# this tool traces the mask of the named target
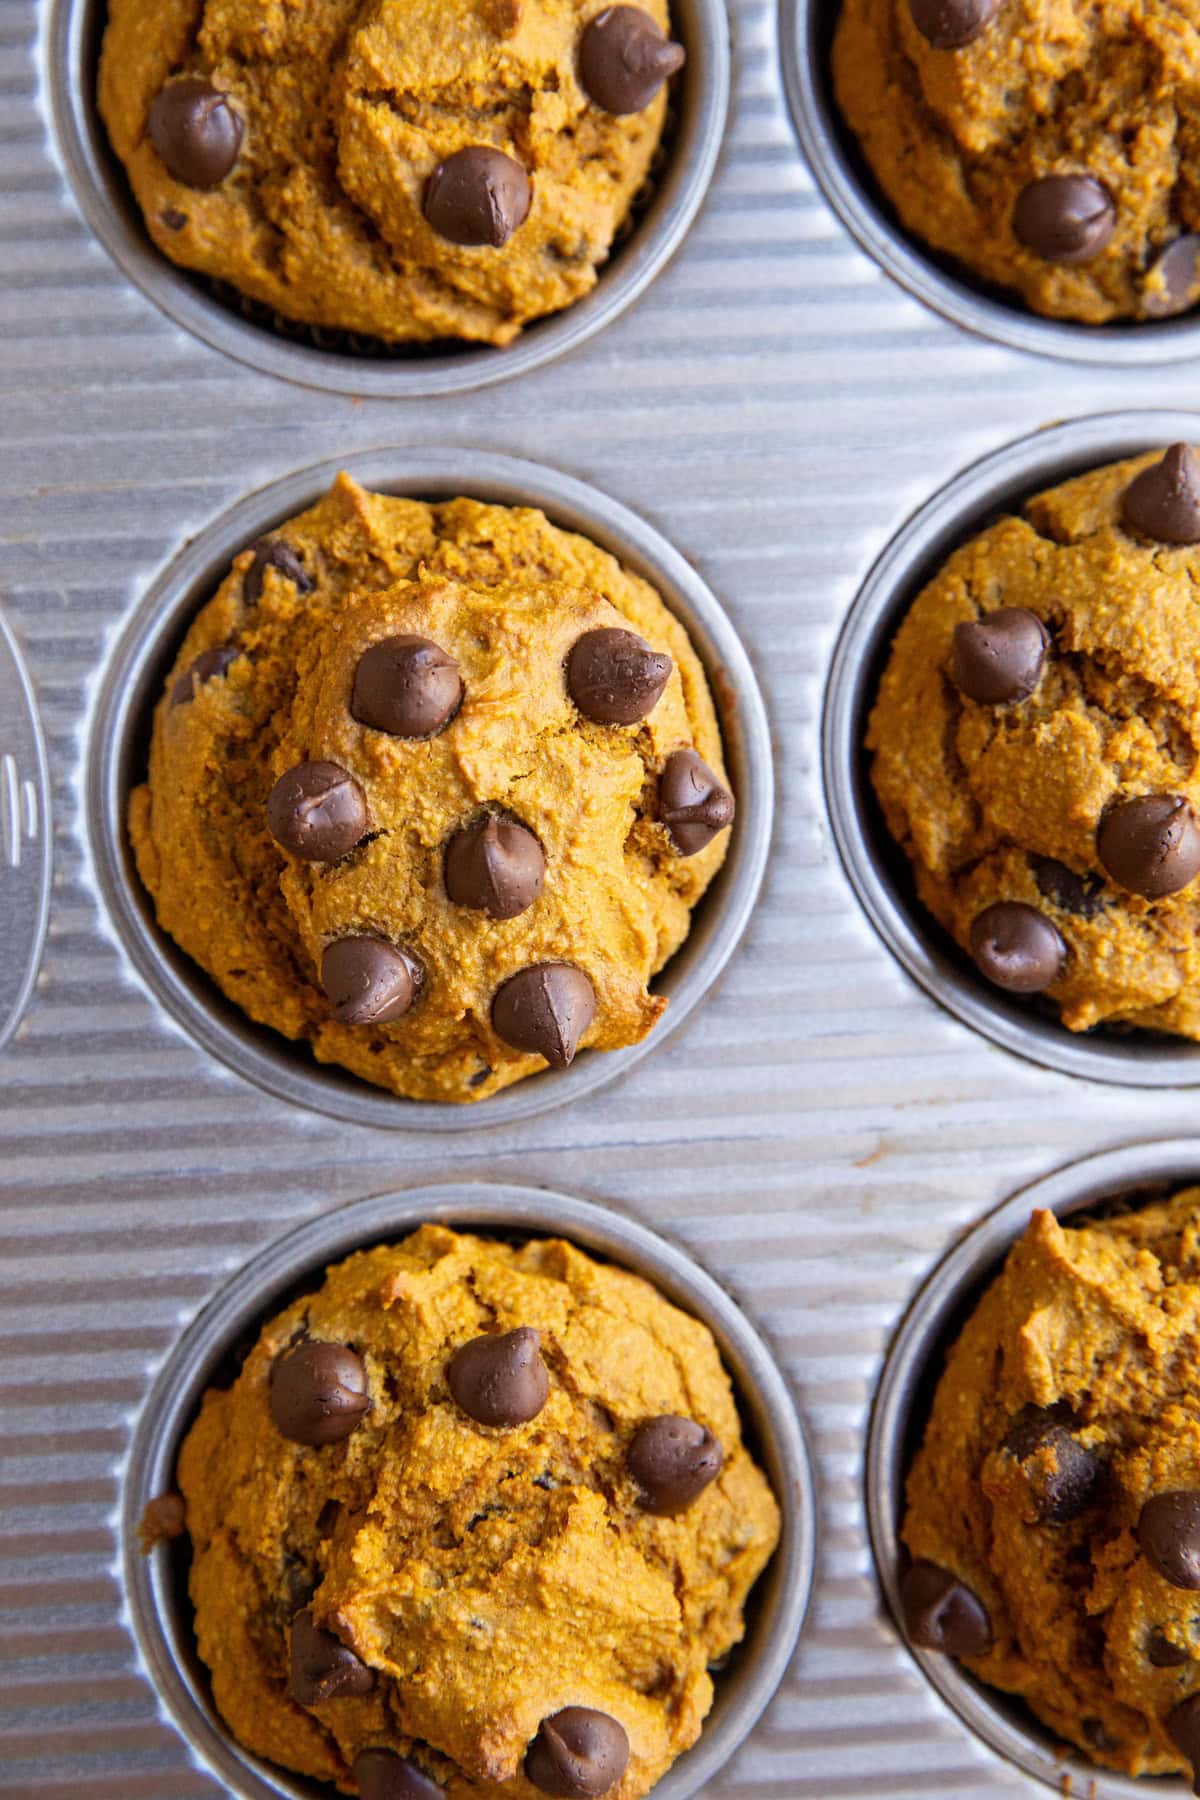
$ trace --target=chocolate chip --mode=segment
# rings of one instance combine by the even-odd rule
[[[733,797],[694,749],[673,751],[667,759],[659,782],[658,799],[658,818],[666,827],[678,853],[686,857],[698,853],[719,833],[732,824],[735,810]]]
[[[296,586],[300,594],[308,594],[316,587],[315,578],[308,572],[295,549],[282,539],[262,539],[254,547],[254,558],[243,579],[243,598],[249,605],[257,604],[263,594],[265,571],[271,567]]]
[[[1002,1446],[1022,1464],[1041,1520],[1053,1523],[1066,1523],[1080,1516],[1100,1495],[1105,1484],[1106,1469],[1102,1460],[1074,1439],[1063,1409],[1026,1406],[1013,1422]]]
[[[1082,876],[1055,859],[1032,857],[1030,861],[1036,883],[1042,896],[1070,914],[1086,919],[1092,919],[1105,909],[1103,894],[1103,878],[1093,874]]]
[[[1147,795],[1115,803],[1102,817],[1096,837],[1098,859],[1112,880],[1130,892],[1153,899],[1176,892],[1188,885],[1200,870],[1200,825],[1186,799],[1176,795]]]
[[[447,1380],[454,1400],[469,1417],[484,1425],[512,1427],[530,1421],[542,1410],[549,1396],[549,1378],[540,1353],[540,1334],[532,1328],[524,1327],[500,1335],[484,1334],[459,1348],[447,1366]]]
[[[491,147],[473,146],[460,150],[437,165],[426,184],[423,208],[426,220],[439,237],[466,247],[502,247],[529,215],[532,191],[526,169],[518,161]]]
[[[1200,1794],[1200,1694],[1193,1694],[1170,1712],[1165,1719],[1165,1725],[1169,1736],[1187,1762],[1191,1764],[1194,1777],[1193,1794]]]
[[[370,1749],[359,1752],[352,1765],[360,1800],[444,1800],[444,1790],[409,1761],[385,1749]]]
[[[970,951],[975,964],[988,981],[1010,993],[1029,994],[1043,991],[1056,980],[1067,954],[1066,945],[1052,922],[1034,907],[1022,902],[1002,901],[991,904],[976,916],[970,930]]]
[[[341,766],[330,761],[304,762],[285,772],[273,786],[267,802],[267,825],[276,842],[294,855],[306,861],[334,861],[353,848],[366,833],[368,821],[365,797],[357,781]]]
[[[518,822],[488,813],[453,834],[445,850],[444,877],[447,894],[456,905],[482,911],[496,921],[514,918],[529,908],[542,892],[546,858],[536,836]]]
[[[373,1671],[333,1634],[316,1626],[310,1609],[297,1613],[291,1625],[289,1694],[299,1705],[307,1707],[322,1704],[337,1697],[370,1693],[376,1684]]]
[[[347,1025],[390,1022],[404,1015],[412,1006],[423,975],[418,961],[406,952],[373,935],[355,935],[336,940],[324,950],[320,976],[335,1019]]]
[[[1111,1752],[1117,1748],[1117,1741],[1110,1736],[1101,1720],[1094,1717],[1086,1717],[1081,1722],[1081,1731],[1088,1743],[1095,1749],[1101,1752]]]
[[[1047,261],[1064,265],[1088,261],[1106,247],[1116,225],[1116,211],[1109,193],[1099,181],[1089,175],[1066,174],[1043,177],[1028,184],[1017,199],[1013,215],[1013,229],[1018,240],[1034,254]]]
[[[990,1619],[986,1609],[973,1592],[949,1572],[928,1561],[917,1561],[906,1572],[901,1583],[900,1592],[906,1631],[911,1641],[920,1648],[941,1652],[954,1657],[982,1655],[990,1648],[992,1640]]]
[[[644,1509],[658,1516],[670,1516],[685,1510],[719,1475],[723,1461],[722,1447],[712,1432],[693,1419],[676,1415],[662,1415],[646,1421],[635,1430],[626,1455],[626,1466],[642,1492]]]
[[[1000,9],[1004,0],[909,0],[909,8],[915,27],[932,47],[940,50],[961,48],[980,36]]]
[[[164,208],[160,215],[160,221],[165,228],[177,233],[185,228],[188,222],[187,216],[174,208]]]
[[[581,1038],[595,1017],[595,993],[590,979],[574,965],[562,963],[543,963],[523,969],[503,983],[494,996],[491,1014],[493,1029],[503,1041],[519,1051],[542,1056],[554,1068],[564,1068],[572,1062]]]
[[[1200,300],[1200,234],[1182,234],[1163,249],[1148,269],[1142,291],[1142,308],[1144,316],[1151,319],[1165,319],[1187,312]]]
[[[149,112],[148,131],[152,144],[172,177],[191,188],[206,189],[219,185],[231,171],[238,159],[243,137],[243,123],[226,96],[201,77],[188,77],[170,82],[158,93]]]
[[[1041,620],[1025,608],[1000,608],[977,621],[957,623],[953,635],[952,675],[957,688],[970,699],[985,705],[1007,704],[1025,699],[1035,690],[1044,666],[1049,639]]]
[[[1145,1642],[1145,1650],[1148,1662],[1156,1668],[1170,1668],[1181,1667],[1192,1660],[1189,1650],[1169,1640],[1160,1628],[1154,1628],[1147,1635]]]
[[[363,654],[356,668],[350,710],[359,723],[401,738],[423,739],[434,735],[448,723],[460,706],[463,690],[457,662],[435,643],[419,635],[401,634],[378,641]]]
[[[567,684],[571,697],[582,714],[597,723],[628,725],[639,722],[653,710],[667,683],[673,666],[670,657],[656,652],[638,635],[618,628],[598,628],[585,633],[574,643],[567,660]]]
[[[621,1780],[629,1759],[629,1740],[623,1727],[613,1717],[592,1708],[573,1706],[560,1711],[543,1721],[525,1757],[525,1777],[544,1793],[565,1800],[593,1800],[609,1792]]]
[[[667,39],[651,16],[636,6],[620,5],[607,8],[591,20],[582,33],[579,50],[579,74],[581,86],[594,104],[610,114],[623,115],[639,112],[649,105],[668,78],[684,65],[684,47]]]
[[[1200,1591],[1200,1490],[1173,1490],[1151,1497],[1142,1507],[1136,1530],[1140,1550],[1152,1567],[1175,1588]]]
[[[171,709],[193,700],[199,687],[209,680],[224,674],[240,653],[234,645],[223,645],[200,653],[178,679],[171,690],[170,703]]]
[[[1200,463],[1190,445],[1178,443],[1169,448],[1160,460],[1141,472],[1126,489],[1121,504],[1122,521],[1129,529],[1155,541],[1174,546],[1185,546],[1200,543]]]
[[[365,1364],[349,1347],[338,1343],[304,1340],[274,1362],[268,1395],[272,1422],[286,1440],[319,1448],[349,1438],[371,1405]]]

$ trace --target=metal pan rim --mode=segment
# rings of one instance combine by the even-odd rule
[[[219,1060],[281,1098],[354,1123],[386,1128],[441,1132],[515,1123],[588,1095],[625,1073],[687,1017],[720,975],[746,929],[763,879],[773,831],[774,775],[767,713],[751,664],[729,617],[701,576],[649,523],[590,485],[546,466],[478,450],[396,446],[309,465],[245,496],[189,541],[144,592],[101,672],[86,733],[86,809],[92,862],[112,926],[139,975],[177,1023]],[[483,500],[540,507],[558,524],[590,537],[656,586],[686,629],[709,677],[740,809],[725,865],[695,911],[689,938],[654,983],[671,1001],[663,1018],[641,1043],[609,1052],[583,1052],[568,1070],[538,1072],[480,1103],[460,1104],[404,1101],[289,1046],[287,1039],[247,1020],[154,924],[128,853],[123,813],[131,740],[161,650],[213,589],[237,550],[316,500],[342,467],[365,486],[420,496],[470,495]]]
[[[861,752],[862,731],[879,655],[923,577],[957,543],[978,529],[983,519],[1075,473],[1179,439],[1200,439],[1200,413],[1150,410],[1103,413],[1057,425],[1007,443],[968,467],[933,495],[906,521],[869,570],[840,632],[831,663],[822,718],[824,794],[830,828],[846,874],[872,926],[892,954],[925,991],[955,1017],[997,1045],[1043,1067],[1098,1081],[1140,1087],[1192,1087],[1200,1085],[1200,1045],[1142,1034],[1071,1034],[1055,1021],[1039,1017],[970,974],[951,954],[951,942],[886,871],[869,823],[869,788]]]
[[[565,311],[534,323],[508,348],[476,346],[395,363],[347,356],[296,343],[247,321],[209,295],[150,243],[133,199],[124,192],[103,127],[91,103],[96,17],[105,0],[52,0],[44,27],[43,74],[56,148],[65,179],[90,229],[125,276],[167,317],[213,348],[264,373],[308,387],[349,395],[398,399],[460,394],[526,373],[580,346],[636,302],[676,254],[703,203],[720,155],[730,104],[732,59],[729,18],[722,0],[673,0],[676,24],[688,51],[680,96],[678,134],[655,194],[628,242],[615,251],[591,292]]]
[[[1020,1190],[973,1227],[933,1269],[907,1310],[888,1348],[869,1422],[865,1461],[867,1521],[876,1571],[892,1621],[899,1621],[899,1522],[906,1471],[904,1453],[908,1425],[921,1375],[962,1298],[1000,1268],[1004,1256],[1036,1210],[1049,1210],[1063,1219],[1100,1202],[1145,1188],[1185,1185],[1200,1179],[1200,1136],[1124,1145],[1074,1162]],[[901,1643],[950,1711],[992,1750],[1060,1795],[1076,1789],[1093,1800],[1181,1800],[1191,1789],[1179,1778],[1122,1776],[1086,1761],[1036,1725],[1036,1721],[1019,1722],[1003,1695],[977,1681],[950,1658],[912,1648],[896,1624]]]
[[[718,1680],[717,1699],[700,1739],[654,1788],[654,1800],[687,1800],[712,1779],[757,1722],[790,1664],[807,1610],[816,1559],[816,1513],[813,1475],[805,1435],[788,1385],[760,1332],[726,1290],[680,1247],[621,1211],[547,1190],[505,1184],[453,1183],[397,1191],[351,1203],[307,1221],[271,1243],[223,1285],[185,1330],[161,1367],[134,1429],[124,1467],[121,1500],[122,1569],[131,1628],[163,1705],[188,1745],[242,1800],[267,1800],[268,1796],[327,1795],[330,1790],[288,1775],[238,1749],[211,1712],[180,1656],[180,1634],[171,1621],[164,1558],[139,1552],[138,1527],[147,1501],[173,1485],[176,1446],[222,1350],[268,1310],[281,1291],[299,1276],[373,1242],[388,1241],[427,1222],[536,1236],[558,1235],[641,1274],[711,1329],[759,1443],[784,1518],[780,1545],[763,1580],[757,1625],[726,1684]]]

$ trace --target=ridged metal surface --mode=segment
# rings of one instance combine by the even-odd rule
[[[734,6],[735,98],[729,139],[707,207],[679,257],[634,311],[563,362],[470,398],[361,405],[257,376],[177,331],[121,277],[89,236],[62,183],[45,122],[38,9],[28,0],[0,3],[0,599],[36,685],[51,767],[55,873],[43,969],[24,1023],[0,1058],[2,1466],[0,1470],[0,1788],[39,1800],[211,1800],[222,1787],[192,1765],[139,1668],[122,1607],[115,1536],[121,1464],[140,1401],[184,1322],[254,1249],[295,1221],[341,1201],[422,1180],[504,1178],[621,1202],[690,1248],[765,1329],[795,1386],[817,1461],[821,1533],[814,1604],[795,1665],[754,1735],[708,1792],[712,1800],[978,1800],[1040,1793],[946,1711],[883,1619],[870,1563],[861,1482],[866,1417],[889,1336],[915,1288],[954,1236],[1021,1184],[1094,1147],[1193,1130],[1193,1098],[1091,1085],[1020,1063],[945,1016],[894,964],[860,913],[833,850],[820,795],[818,724],[823,681],[837,628],[871,560],[914,506],[976,456],[1051,419],[1108,408],[1186,405],[1200,372],[1071,368],[998,349],[957,331],[890,286],[836,225],[798,159],[777,80],[774,13],[758,0]],[[603,1093],[524,1124],[435,1140],[338,1124],[272,1099],[217,1066],[166,1020],[124,965],[102,914],[84,850],[82,755],[99,669],[140,592],[186,537],[255,487],[319,457],[401,443],[468,444],[560,465],[640,511],[696,564],[729,609],[763,681],[777,746],[780,800],[773,862],[748,938],[715,992],[676,1035]]]

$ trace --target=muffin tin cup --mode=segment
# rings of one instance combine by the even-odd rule
[[[1042,317],[1031,311],[1018,296],[991,285],[906,232],[880,188],[835,102],[831,61],[832,46],[841,0],[779,0],[779,33],[783,80],[793,125],[803,153],[828,204],[862,249],[898,284],[930,308],[961,327],[1017,350],[1104,367],[1137,366],[1186,360],[1200,356],[1200,317],[1099,326]]]
[[[122,946],[156,997],[204,1048],[271,1093],[351,1123],[437,1133],[524,1120],[555,1106],[579,1100],[624,1073],[689,1015],[725,967],[747,925],[763,876],[771,838],[774,798],[773,762],[766,712],[749,660],[724,610],[697,572],[652,527],[615,501],[567,475],[518,459],[472,450],[396,448],[339,459],[306,468],[250,495],[190,541],[141,599],[102,676],[91,728],[87,800],[95,871]],[[483,501],[541,507],[555,524],[590,537],[655,586],[688,632],[710,680],[738,811],[725,864],[696,909],[688,939],[653,984],[670,1002],[664,1017],[640,1043],[613,1051],[583,1051],[567,1070],[539,1072],[486,1099],[468,1104],[409,1101],[386,1093],[245,1016],[156,924],[152,902],[137,875],[125,825],[129,790],[143,775],[150,716],[187,625],[224,577],[236,552],[319,499],[342,467],[365,487],[426,499],[465,494]]]
[[[939,1264],[917,1296],[891,1343],[878,1388],[867,1439],[866,1480],[869,1533],[878,1576],[893,1619],[900,1622],[899,1580],[903,1554],[899,1538],[907,1468],[916,1450],[945,1353],[988,1283],[1000,1273],[1007,1252],[1024,1231],[1034,1210],[1049,1210],[1062,1220],[1124,1197],[1149,1199],[1200,1181],[1200,1137],[1122,1146],[1079,1161],[1025,1188],[977,1224]],[[967,1727],[995,1751],[1060,1795],[1077,1794],[1085,1800],[1180,1800],[1192,1790],[1182,1779],[1121,1776],[1095,1765],[1051,1734],[1015,1699],[976,1680],[952,1658],[909,1647],[912,1657],[933,1687]]]
[[[864,742],[868,716],[892,639],[910,603],[953,551],[1002,513],[1019,509],[1023,501],[1069,476],[1179,440],[1200,440],[1200,414],[1145,410],[1098,415],[1057,426],[1005,446],[966,470],[933,496],[902,528],[879,557],[858,594],[835,646],[822,721],[824,784],[830,824],[846,873],[871,922],[891,952],[926,991],[956,1017],[1002,1047],[1047,1068],[1104,1082],[1141,1087],[1200,1086],[1200,1044],[1159,1034],[1103,1028],[1074,1035],[1056,1020],[990,986],[917,899],[908,860],[889,837],[872,791]]]
[[[717,1697],[700,1739],[654,1788],[654,1800],[686,1800],[702,1790],[753,1727],[788,1668],[805,1616],[815,1560],[815,1496],[806,1442],[787,1385],[765,1343],[726,1291],[676,1246],[620,1212],[552,1192],[516,1186],[457,1184],[394,1193],[357,1202],[304,1224],[278,1240],[240,1271],[189,1326],[159,1373],[131,1440],[121,1502],[124,1578],[131,1620],[146,1666],[175,1725],[193,1750],[241,1800],[265,1800],[269,1796],[329,1796],[331,1789],[263,1763],[236,1745],[212,1708],[203,1667],[197,1659],[179,1555],[167,1544],[146,1557],[139,1548],[138,1527],[148,1500],[173,1488],[179,1445],[222,1358],[285,1303],[287,1294],[330,1263],[371,1244],[398,1240],[425,1222],[519,1238],[563,1236],[587,1251],[640,1274],[711,1329],[733,1381],[755,1454],[765,1466],[783,1513],[780,1546],[751,1598],[748,1635],[716,1682]]]
[[[48,92],[63,170],[88,225],[124,274],[171,319],[216,349],[263,372],[310,387],[360,396],[408,399],[461,393],[530,371],[580,345],[632,305],[674,256],[703,202],[721,149],[729,106],[731,78],[730,28],[723,0],[673,0],[673,27],[689,55],[676,91],[678,116],[661,174],[653,178],[653,195],[626,240],[615,246],[592,291],[565,311],[531,323],[511,346],[464,345],[460,350],[414,346],[397,360],[324,350],[254,323],[206,291],[202,279],[175,265],[152,244],[122,169],[111,148],[96,106],[96,75],[107,0],[52,0],[46,23]]]

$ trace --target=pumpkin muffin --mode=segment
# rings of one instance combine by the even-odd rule
[[[427,1225],[399,1244],[356,1253],[265,1327],[230,1389],[210,1391],[180,1453],[178,1475],[192,1551],[190,1582],[199,1652],[211,1671],[215,1702],[236,1740],[255,1754],[369,1800],[537,1800],[545,1794],[638,1800],[698,1736],[714,1695],[710,1670],[744,1634],[743,1603],[779,1538],[779,1512],[767,1482],[744,1448],[730,1384],[709,1329],[670,1304],[642,1278],[597,1262],[560,1240],[513,1247]]]
[[[155,714],[147,781],[131,795],[130,828],[139,870],[164,928],[248,1015],[396,1095],[443,1101],[476,1101],[548,1065],[563,1068],[582,1044],[603,1050],[639,1042],[667,1005],[648,984],[688,935],[692,909],[723,862],[733,810],[711,694],[689,637],[652,587],[586,539],[553,527],[539,511],[458,500],[436,505],[366,492],[343,475],[319,503],[240,555],[187,634]]]
[[[606,7],[587,0],[321,0],[111,0],[99,75],[99,108],[155,243],[173,262],[218,280],[288,320],[399,343],[450,338],[505,345],[530,321],[568,306],[589,291],[650,170],[664,127],[668,78],[683,63],[683,50],[670,40],[666,0]]]

